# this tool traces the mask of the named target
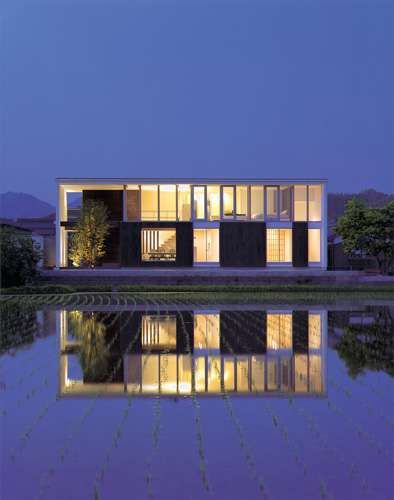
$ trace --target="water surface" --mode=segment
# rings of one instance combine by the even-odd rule
[[[2,441],[2,499],[43,498],[47,499],[128,498],[189,499],[220,498],[230,499],[281,498],[392,498],[393,443],[393,354],[394,308],[392,304],[329,306],[243,304],[209,305],[146,299],[137,305],[94,305],[32,306],[22,300],[2,308],[1,405]]]

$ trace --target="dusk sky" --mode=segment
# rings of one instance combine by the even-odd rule
[[[167,177],[328,177],[330,191],[354,192],[370,187],[386,192],[394,192],[394,3],[376,0],[364,1],[275,0],[258,2],[214,0],[150,1],[14,0],[3,0],[1,87],[2,115],[1,192],[11,190],[31,193],[46,201],[55,202],[55,177]]]

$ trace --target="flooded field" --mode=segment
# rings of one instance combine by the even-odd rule
[[[394,305],[387,302],[301,305],[240,302],[208,303],[203,300],[114,298],[82,295],[76,299],[58,298],[43,301],[15,297],[1,302],[1,453],[2,499],[105,499],[126,498],[189,499],[325,498],[392,499],[394,408]]]

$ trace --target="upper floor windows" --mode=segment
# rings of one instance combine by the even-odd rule
[[[208,221],[233,220],[304,221],[317,222],[322,220],[322,188],[321,184],[301,185],[257,185],[235,184],[231,185],[205,184],[198,185],[180,184],[151,184],[133,185],[129,184],[125,187],[100,189],[84,188],[80,186],[82,193],[93,191],[97,199],[102,199],[106,204],[110,204],[111,212],[116,208],[116,220],[122,219],[123,210],[123,220],[136,221]],[[63,212],[59,207],[60,219],[72,220],[73,210],[73,205],[69,200],[69,196],[65,197]],[[108,196],[115,192],[120,196]]]

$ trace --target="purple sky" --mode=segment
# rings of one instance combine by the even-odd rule
[[[303,0],[249,2],[245,0],[120,1],[62,0],[3,0],[2,47],[2,168],[0,191],[26,191],[53,203],[55,199],[54,177],[59,176],[131,176],[329,177],[331,191],[356,191],[369,187],[394,193],[394,64],[393,1]]]

